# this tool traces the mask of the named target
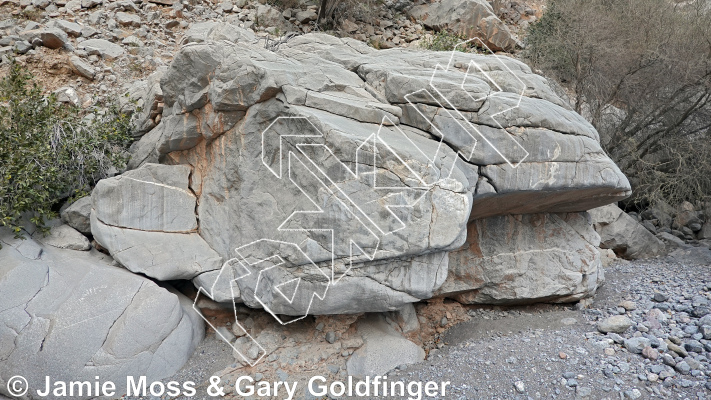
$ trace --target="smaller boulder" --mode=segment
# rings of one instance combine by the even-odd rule
[[[419,330],[420,328],[418,317],[415,308],[412,303],[408,303],[397,311],[393,312],[394,319],[395,319],[404,333],[408,333]]]
[[[88,54],[93,55],[99,55],[105,59],[112,60],[119,57],[125,53],[124,49],[121,46],[103,39],[90,39],[79,43],[78,47],[87,51]]]
[[[650,347],[651,343],[649,339],[642,337],[633,337],[624,341],[624,346],[629,352],[637,354],[641,354],[645,348]]]
[[[57,28],[50,28],[40,32],[40,38],[42,42],[43,46],[47,47],[51,49],[56,49],[64,47],[68,42],[68,37],[67,33]]]
[[[76,201],[60,213],[63,221],[76,230],[86,235],[91,234],[91,229],[90,218],[92,207],[92,201],[90,196],[86,196]]]
[[[122,12],[118,12],[116,15],[116,21],[121,25],[125,26],[129,26],[140,27],[141,25],[141,20],[138,15]]]
[[[92,8],[99,5],[103,3],[103,0],[81,0],[81,7],[84,8]]]
[[[13,46],[13,51],[19,54],[25,54],[31,50],[32,49],[32,45],[28,41],[20,40],[22,41],[17,41]]]
[[[70,87],[62,87],[53,92],[56,94],[58,102],[70,104],[74,106],[79,106],[80,102],[78,95],[74,89]]]
[[[697,237],[700,239],[711,239],[711,221],[707,221],[702,225],[701,229],[697,233]]]
[[[89,240],[79,232],[68,225],[62,224],[51,228],[49,232],[46,235],[39,231],[35,232],[33,238],[45,245],[48,245],[56,248],[63,249],[85,251],[90,250],[91,246]]]
[[[76,23],[59,19],[61,20],[55,20],[54,27],[58,28],[65,32],[69,35],[75,37],[79,37],[83,28],[82,26]]]
[[[589,210],[595,229],[601,237],[600,248],[612,249],[619,258],[631,259],[650,258],[663,253],[665,249],[664,244],[634,218],[623,212],[620,208],[613,204]]]
[[[347,363],[347,371],[349,375],[363,379],[367,376],[371,377],[384,375],[399,365],[416,363],[424,360],[425,354],[423,349],[405,338],[389,325],[381,315],[373,314],[358,322],[358,331],[362,336],[365,344],[353,353]]]
[[[493,51],[513,51],[519,44],[515,37],[506,26],[496,15],[491,5],[485,0],[439,0],[432,2],[428,2],[412,7],[408,12],[410,17],[420,21],[427,27],[439,31],[444,30],[454,32],[469,38],[478,38]]]
[[[318,15],[315,11],[308,9],[310,10],[301,11],[297,12],[295,16],[297,21],[302,24],[306,24],[317,19]]]
[[[96,74],[96,72],[92,66],[87,62],[83,60],[79,57],[74,55],[70,57],[70,64],[74,72],[80,76],[84,77],[88,79],[93,80]]]
[[[223,12],[231,12],[234,6],[230,1],[225,1],[220,4],[220,8],[221,8]]]
[[[664,243],[668,251],[673,250],[679,248],[688,248],[692,246],[686,244],[683,240],[672,234],[667,232],[661,232],[655,236]]]
[[[624,332],[633,325],[633,322],[627,317],[623,315],[617,315],[609,317],[598,322],[597,327],[598,330],[603,333],[607,333],[611,332],[620,334]]]
[[[356,23],[348,19],[345,19],[342,23],[341,27],[344,31],[349,33],[353,33],[357,31],[359,27]]]

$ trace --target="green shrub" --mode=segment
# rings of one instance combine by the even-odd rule
[[[452,51],[457,44],[467,40],[460,35],[448,31],[443,29],[423,41],[422,47],[428,50],[435,51]],[[457,48],[457,50],[464,52],[471,50],[471,46],[467,44]]]
[[[295,9],[299,8],[300,4],[299,0],[270,0],[266,2],[268,3],[267,4],[271,5],[283,11],[290,8]]]
[[[23,226],[23,217],[29,217],[31,222],[44,229],[46,219],[56,217],[55,206],[63,198],[84,196],[98,180],[124,168],[127,158],[126,146],[131,142],[129,117],[121,113],[115,105],[109,105],[105,110],[93,109],[93,113],[83,114],[81,109],[58,102],[54,94],[45,96],[42,89],[33,79],[32,75],[17,63],[13,61],[8,75],[0,81],[0,225],[10,227],[18,236]]]
[[[378,25],[379,12],[383,9],[384,0],[320,0],[320,6],[316,25],[320,31],[326,31],[334,29],[347,19],[373,25]]]

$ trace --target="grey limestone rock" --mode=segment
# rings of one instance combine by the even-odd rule
[[[125,54],[125,50],[119,45],[104,39],[89,39],[79,43],[77,48],[86,50],[88,54],[98,55],[105,59],[112,60],[117,58]]]
[[[441,0],[433,3],[428,3],[413,7],[407,12],[410,16],[421,21],[426,26],[436,30],[447,30],[459,33],[468,38],[480,38],[493,51],[506,50],[513,50],[518,42],[505,25],[496,15],[490,4],[484,0]]]
[[[662,254],[665,249],[664,243],[657,238],[635,219],[627,214],[614,204],[603,206],[589,211],[592,217],[594,226],[596,230],[601,236],[601,248],[612,249],[620,257],[629,259],[650,258]]]
[[[520,62],[506,57],[396,49],[378,51],[354,40],[313,33],[295,37],[271,52],[233,26],[209,22],[192,26],[182,47],[160,81],[164,105],[160,122],[132,148],[131,168],[157,162],[190,169],[189,178],[170,186],[188,190],[195,196],[188,204],[162,194],[129,207],[109,204],[109,196],[95,195],[93,233],[125,267],[157,277],[189,277],[217,301],[235,300],[286,315],[395,311],[407,304],[442,293],[473,302],[574,301],[592,294],[602,278],[597,236],[583,211],[629,196],[630,183],[600,148],[597,131],[555,94],[546,81]],[[198,254],[190,265],[165,255],[160,268],[137,261],[148,256],[144,250],[129,257],[122,256],[142,247],[163,247],[184,258],[185,254],[169,245],[175,240],[190,240],[180,246]],[[162,221],[152,213],[166,213],[181,227],[104,222],[98,209],[128,221]],[[111,179],[125,191],[134,186],[121,178]],[[512,270],[521,276],[511,282],[507,277]]]
[[[372,315],[358,322],[358,333],[362,335],[364,344],[352,354],[347,363],[347,369],[348,375],[363,379],[367,376],[371,377],[384,375],[398,366],[420,362],[425,358],[424,350],[420,347],[406,339],[385,322],[384,318],[380,315]]]
[[[467,241],[462,248],[449,254],[449,275],[437,294],[452,297],[465,304],[518,304],[543,301],[568,302],[591,296],[602,282],[604,277],[597,246],[600,239],[590,225],[585,214],[574,213],[570,214],[539,214],[491,217],[473,221],[469,224]]]
[[[92,206],[91,196],[87,196],[77,200],[61,212],[62,219],[71,227],[84,234],[91,234],[90,217]]]
[[[116,260],[131,271],[143,273],[160,280],[181,279],[190,279],[206,271],[219,270],[223,260],[202,238],[197,232],[196,207],[196,197],[190,190],[188,184],[190,168],[186,166],[173,166],[154,164],[147,164],[142,167],[114,178],[101,180],[92,193],[91,229],[96,241],[109,250]]]
[[[182,295],[168,290],[147,279],[111,265],[112,259],[96,251],[77,251],[43,246],[31,238],[15,239],[13,233],[3,228],[0,232],[3,247],[0,251],[0,336],[0,370],[25,376],[31,388],[43,388],[46,376],[65,381],[93,381],[96,374],[117,384],[117,393],[125,393],[127,371],[136,376],[145,375],[149,382],[171,376],[185,363],[204,335],[203,320],[192,307],[192,302]],[[0,393],[7,394],[5,380],[11,375],[3,375],[0,379]],[[25,251],[29,244],[39,251],[33,253]],[[32,389],[28,398],[38,398]]]

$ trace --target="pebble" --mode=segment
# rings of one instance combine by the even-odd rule
[[[608,334],[607,332],[607,337],[609,337],[611,339],[616,343],[621,344],[623,343],[625,339],[617,333],[609,332]]]
[[[631,301],[627,300],[629,301],[622,301],[619,305],[619,306],[624,308],[627,311],[631,311],[636,310],[637,306],[633,301]]]
[[[703,325],[699,331],[699,332],[703,338],[707,340],[711,340],[711,325]]]
[[[632,400],[638,399],[642,397],[642,394],[639,389],[634,388],[625,392],[625,396],[630,399],[634,399]]]
[[[642,351],[642,354],[644,357],[653,361],[657,360],[659,357],[659,352],[650,346],[646,346]]]
[[[671,352],[672,351],[680,356],[684,357],[688,356],[688,353],[684,348],[673,343],[667,343],[668,348]]]
[[[603,333],[613,332],[614,333],[623,333],[633,325],[633,322],[627,317],[623,315],[614,315],[598,322],[597,327],[598,330]]]
[[[684,344],[684,349],[688,351],[688,352],[701,353],[703,352],[703,346],[699,341],[695,340],[690,340],[690,341]]]
[[[660,303],[665,302],[669,299],[669,297],[659,292],[655,292],[652,298],[653,301],[658,302]]]
[[[685,361],[680,361],[682,362],[677,363],[675,369],[676,367],[676,370],[683,374],[689,374],[691,370],[691,368],[687,362]]]
[[[624,345],[627,350],[632,353],[641,354],[646,347],[650,347],[651,348],[650,344],[651,344],[649,339],[642,337],[634,337],[624,341]]]

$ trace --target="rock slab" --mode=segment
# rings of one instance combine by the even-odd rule
[[[7,230],[2,228],[0,235],[3,247],[0,251],[0,329],[0,370],[25,376],[31,388],[43,388],[47,374],[55,380],[73,381],[78,380],[93,381],[96,374],[117,384],[117,393],[125,393],[126,375],[145,376],[150,381],[169,377],[181,368],[204,335],[203,319],[193,310],[191,301],[181,295],[161,287],[149,280],[112,265],[110,258],[95,251],[90,252],[61,249],[41,245],[32,239],[20,240]],[[0,378],[0,393],[7,394],[5,380],[10,377],[3,374]]]

